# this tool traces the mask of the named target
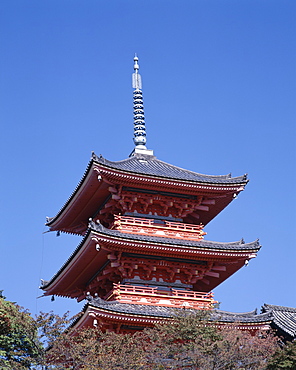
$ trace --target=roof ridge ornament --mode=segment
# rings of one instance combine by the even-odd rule
[[[135,147],[130,156],[134,155],[138,153],[150,155],[154,155],[152,150],[147,150],[146,145],[146,128],[145,123],[144,108],[142,88],[142,81],[141,76],[139,73],[139,66],[138,61],[139,59],[135,53],[134,60],[134,72],[132,75],[132,86],[134,90],[133,93],[133,103],[134,125],[134,137],[133,142],[134,140]]]

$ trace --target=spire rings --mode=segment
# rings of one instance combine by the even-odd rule
[[[146,129],[145,124],[144,107],[142,89],[142,85],[141,76],[139,73],[139,69],[138,58],[135,54],[134,61],[134,72],[132,76],[132,85],[134,89],[133,96],[133,106],[134,114],[133,112],[134,120],[134,141],[136,148],[142,149],[146,149],[145,145],[146,143]]]

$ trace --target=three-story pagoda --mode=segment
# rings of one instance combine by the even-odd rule
[[[56,216],[47,220],[49,230],[81,235],[82,239],[77,248],[51,280],[43,283],[42,288],[45,295],[56,295],[88,301],[81,317],[76,323],[77,327],[98,325],[104,330],[113,330],[118,332],[133,331],[171,317],[173,308],[186,308],[211,310],[215,304],[212,290],[256,256],[260,246],[258,240],[247,244],[242,240],[236,242],[224,243],[204,240],[204,227],[230,203],[245,187],[248,181],[246,175],[238,177],[205,175],[186,170],[164,162],[155,157],[153,151],[146,148],[146,134],[141,79],[137,57],[135,57],[133,78],[134,98],[134,139],[135,147],[129,158],[116,162],[110,161],[94,153],[80,182],[71,196]]]

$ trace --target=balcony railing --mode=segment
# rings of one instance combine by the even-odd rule
[[[114,284],[114,288],[105,298],[108,300],[117,300],[124,303],[145,304],[176,307],[189,307],[199,309],[211,309],[217,301],[214,300],[212,292],[206,293],[193,291],[179,290],[172,288],[164,289],[160,287],[149,287],[129,285]]]
[[[197,225],[189,224],[164,220],[149,219],[115,215],[114,223],[112,228],[120,231],[126,233],[135,233],[153,235],[161,237],[178,238],[185,239],[194,240],[198,241],[203,239],[206,234],[203,230],[203,224]]]

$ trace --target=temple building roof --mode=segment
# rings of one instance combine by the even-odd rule
[[[206,278],[197,282],[195,286],[195,290],[208,291],[213,289],[239,269],[250,259],[256,257],[256,254],[261,247],[258,240],[247,244],[242,240],[235,242],[216,242],[204,240],[197,241],[144,235],[123,233],[117,230],[111,230],[100,224],[90,222],[88,231],[81,242],[72,254],[50,281],[44,281],[42,287],[46,295],[54,294],[76,298],[80,300],[84,298],[87,291],[91,289],[89,286],[98,272],[105,268],[110,261],[107,256],[113,251],[129,254],[129,258],[167,259],[169,261],[178,261],[189,264],[204,263],[209,267]],[[76,273],[83,270],[83,273]]]
[[[123,195],[111,193],[120,189],[128,191],[152,192],[159,193],[167,197],[173,196],[197,198],[201,200],[200,205],[194,211],[192,215],[188,214],[185,218],[189,217],[185,222],[193,223],[197,222],[205,225],[224,209],[244,188],[248,182],[246,175],[233,178],[230,174],[218,176],[201,174],[186,170],[164,162],[151,155],[136,153],[132,156],[124,160],[115,162],[106,159],[93,153],[92,157],[82,178],[73,193],[55,217],[47,218],[47,225],[52,230],[58,230],[71,233],[82,234],[86,232],[88,219],[102,210],[110,196],[119,198]]]
[[[296,309],[287,307],[264,304],[262,311],[259,315],[256,309],[250,312],[240,313],[236,313],[219,310],[212,310],[210,319],[219,325],[223,325],[233,323],[238,328],[251,330],[271,327],[277,330],[279,335],[282,335],[285,339],[292,340],[296,338]],[[177,315],[178,311],[184,310],[183,308],[157,307],[145,305],[123,303],[112,301],[106,302],[98,297],[87,296],[88,303],[83,307],[83,316],[80,317],[75,325],[79,325],[79,321],[86,321],[90,311],[92,312],[92,317],[98,317],[103,316],[111,320],[123,323],[130,323],[137,322],[146,326],[150,326],[164,319],[170,319]]]
[[[169,245],[187,247],[192,247],[196,249],[203,249],[227,251],[245,251],[258,252],[261,247],[258,239],[254,241],[249,243],[245,243],[243,239],[233,242],[220,242],[205,240],[196,241],[192,240],[170,238],[147,235],[135,234],[122,233],[117,230],[113,230],[106,228],[102,225],[97,223],[91,222],[90,225],[90,229],[109,236],[118,239],[125,240],[136,240],[150,243],[154,243],[158,245]]]
[[[262,312],[265,313],[271,313],[273,318],[273,323],[275,327],[284,333],[288,334],[291,338],[296,338],[296,308],[292,308],[288,307],[272,305],[268,304],[264,304],[262,308]]]
[[[110,161],[100,156],[93,154],[93,159],[97,162],[107,167],[118,170],[132,173],[165,178],[170,179],[176,179],[184,181],[188,181],[208,183],[227,184],[242,183],[247,184],[247,175],[236,177],[232,177],[231,174],[215,176],[216,175],[206,175],[187,170],[162,161],[158,159],[153,155],[149,155],[136,153],[132,156],[124,160],[118,161]]]
[[[172,308],[164,306],[152,306],[136,304],[131,304],[123,303],[112,301],[105,301],[97,297],[87,297],[88,303],[90,305],[110,312],[127,313],[131,315],[136,315],[151,316],[161,318],[170,318],[174,317],[179,310],[185,310],[178,308]],[[228,323],[238,322],[251,323],[255,323],[266,322],[271,321],[272,317],[272,313],[268,311],[257,315],[257,309],[250,312],[240,313],[234,313],[225,311],[217,310],[212,310],[211,313],[211,320]],[[196,311],[188,309],[192,312]]]

